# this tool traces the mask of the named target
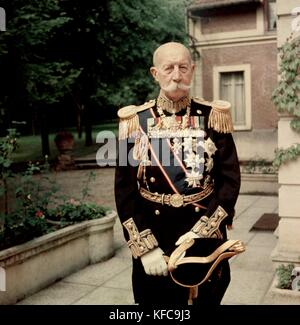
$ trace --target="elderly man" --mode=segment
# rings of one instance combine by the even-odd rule
[[[159,97],[140,106],[131,105],[122,108],[117,112],[120,118],[119,131],[119,155],[115,178],[115,197],[119,217],[123,225],[124,235],[133,256],[133,268],[132,281],[135,303],[146,304],[171,303],[186,304],[189,294],[187,288],[180,286],[173,281],[169,274],[165,256],[169,256],[175,247],[187,239],[205,236],[201,222],[215,217],[219,218],[215,230],[219,237],[226,239],[226,227],[231,228],[235,205],[240,187],[240,171],[236,150],[231,133],[233,129],[230,114],[230,103],[222,101],[209,102],[199,98],[190,98],[189,92],[195,66],[188,49],[180,43],[170,42],[162,45],[154,52],[153,63],[150,72],[160,87]],[[230,281],[230,273],[228,260],[209,279],[199,287],[199,293],[193,303],[214,305],[219,304]]]

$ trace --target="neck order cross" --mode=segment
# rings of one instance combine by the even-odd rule
[[[190,107],[190,97],[185,97],[177,102],[173,102],[166,98],[160,95],[157,100],[157,111],[160,117],[159,127],[165,129],[176,130],[182,129],[186,129],[189,125],[189,120],[191,108]],[[184,116],[182,116],[182,121],[176,121],[176,113],[177,113],[184,109],[186,109],[186,112]],[[164,112],[165,111],[172,114],[171,116],[166,116]]]

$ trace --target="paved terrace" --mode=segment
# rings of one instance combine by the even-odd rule
[[[271,284],[274,273],[270,255],[278,240],[272,232],[256,231],[249,231],[254,223],[265,213],[278,213],[278,197],[271,196],[240,195],[236,208],[236,217],[234,223],[234,229],[229,234],[229,238],[242,240],[246,245],[246,252],[231,259],[232,280],[222,302],[225,305],[256,305],[265,304],[264,297]],[[121,223],[117,221],[114,229],[115,239],[115,256],[107,261],[89,266],[71,275],[33,295],[19,302],[18,305],[117,305],[134,304],[131,285],[131,256],[123,237]],[[93,200],[100,204],[110,206],[115,209],[113,190],[114,169],[110,168],[96,169],[97,179],[92,189]],[[66,190],[73,192],[74,196],[80,194],[81,184],[86,178],[87,171],[65,172],[65,177],[56,177]],[[61,179],[68,179],[67,183]]]

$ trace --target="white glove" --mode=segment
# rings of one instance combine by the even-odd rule
[[[200,238],[197,234],[192,231],[190,231],[181,236],[179,238],[176,242],[175,245],[178,246],[183,243],[183,242],[187,240],[196,238]]]
[[[143,265],[146,274],[151,275],[160,275],[167,276],[168,274],[168,269],[167,264],[163,256],[164,253],[161,248],[158,247],[154,249],[141,256],[141,261]]]

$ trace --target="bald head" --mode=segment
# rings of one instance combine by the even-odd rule
[[[176,42],[169,42],[163,44],[156,49],[153,55],[153,64],[156,68],[157,67],[161,65],[163,59],[167,56],[172,54],[173,53],[179,53],[184,55],[188,60],[191,64],[192,60],[191,55],[187,47],[186,48],[183,44]]]
[[[153,55],[153,66],[149,69],[156,82],[158,82],[160,86],[162,95],[163,95],[175,102],[188,95],[193,75],[195,65],[192,61],[191,55],[188,49],[183,44],[175,42],[170,42],[162,45],[157,48]]]

